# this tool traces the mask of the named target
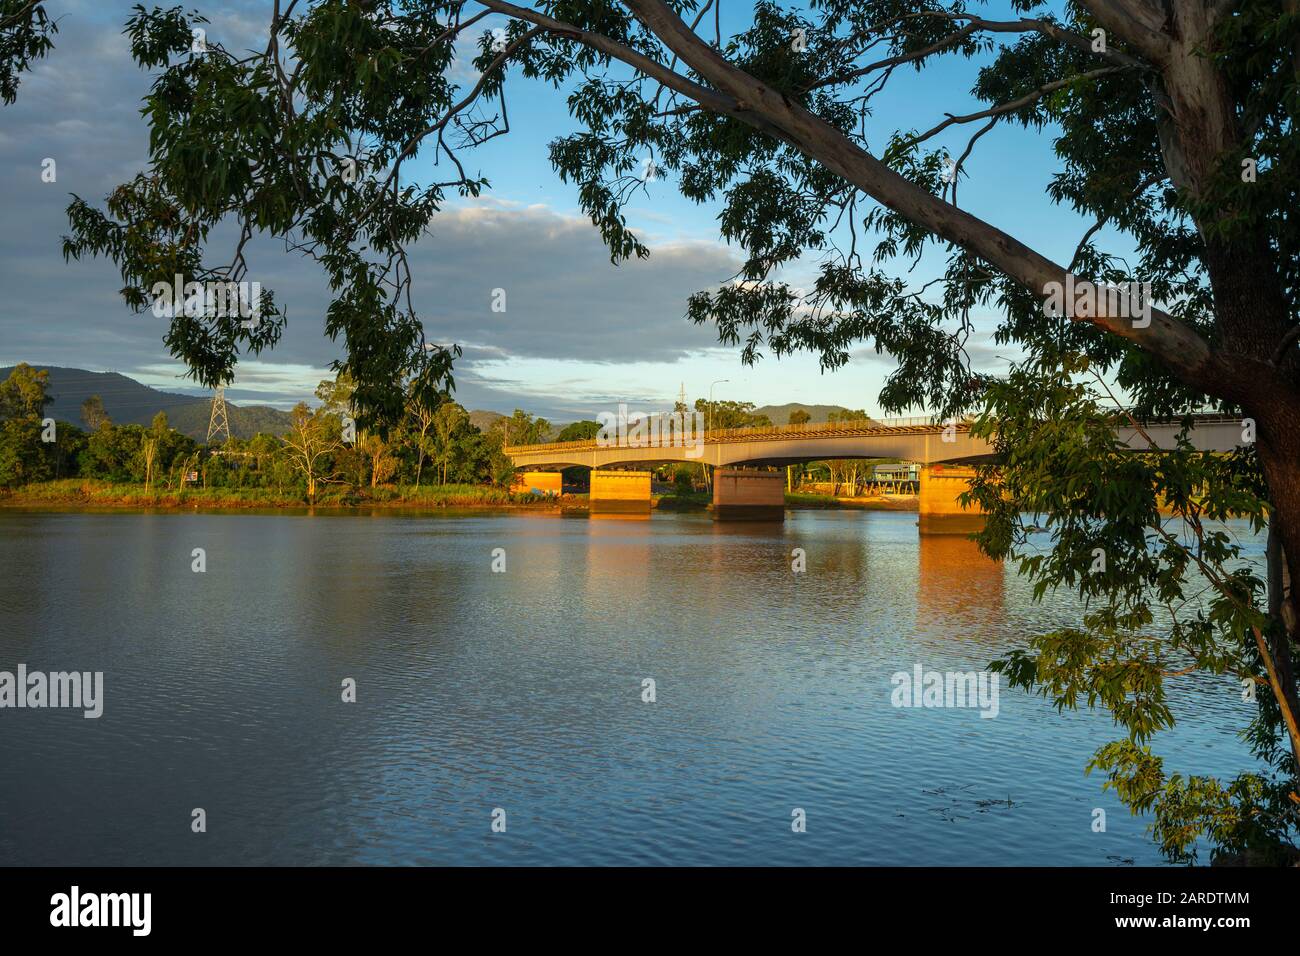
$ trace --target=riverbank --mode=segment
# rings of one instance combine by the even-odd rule
[[[567,500],[528,494],[513,494],[507,490],[490,486],[464,485],[389,487],[366,490],[327,485],[311,503],[301,492],[258,488],[186,488],[182,491],[153,488],[146,492],[143,485],[78,479],[28,484],[0,492],[0,507],[31,508],[44,506],[137,509],[227,509],[231,510],[300,509],[304,507],[341,508],[552,508]]]
[[[116,483],[97,480],[69,479],[26,485],[0,491],[0,508],[37,509],[44,507],[136,510],[141,509],[263,510],[315,508],[338,509],[520,509],[524,510],[581,509],[588,507],[587,494],[552,496],[518,493],[488,485],[386,486],[370,490],[327,485],[312,503],[301,492],[258,488],[186,488],[182,491],[152,488],[146,492],[143,484]],[[786,493],[786,506],[795,509],[830,509],[916,511],[916,499],[903,497],[850,499],[822,495]],[[706,491],[653,495],[652,508],[664,511],[707,511],[712,498]]]

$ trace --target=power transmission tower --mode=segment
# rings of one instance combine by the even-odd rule
[[[224,397],[224,386],[218,386],[215,390],[212,405],[206,443],[211,445],[214,437],[224,432],[224,441],[228,442],[230,438],[227,410]]]

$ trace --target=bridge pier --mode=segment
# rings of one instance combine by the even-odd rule
[[[938,464],[921,467],[920,474],[918,505],[918,527],[921,534],[968,534],[982,530],[985,524],[984,512],[975,505],[965,509],[958,501],[958,496],[967,491],[976,473],[972,467]]]
[[[713,515],[716,520],[783,520],[785,509],[785,474],[781,472],[751,471],[738,468],[717,468],[713,474]]]
[[[562,495],[562,472],[534,471],[522,471],[515,474],[510,490],[515,493],[531,492],[541,494]]]
[[[642,471],[592,470],[590,477],[590,492],[589,501],[591,513],[638,514],[651,512],[651,472]]]

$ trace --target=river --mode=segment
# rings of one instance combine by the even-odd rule
[[[1027,583],[959,537],[918,537],[913,513],[791,510],[784,524],[718,524],[701,514],[657,514],[648,520],[575,518],[533,513],[422,514],[26,513],[0,511],[0,671],[103,671],[103,715],[93,720],[72,709],[0,709],[0,864],[816,864],[1121,865],[1161,863],[1144,826],[1082,769],[1093,750],[1114,735],[1108,714],[1058,713],[1048,702],[1002,687],[993,719],[976,708],[894,707],[895,672],[977,670],[1036,631],[1078,619],[1069,596],[1032,604]],[[1171,771],[1231,774],[1253,765],[1237,733],[1250,715],[1231,679],[1176,678],[1172,700],[1181,725],[1155,742]],[[193,810],[203,809],[207,831],[192,832]],[[1094,832],[1094,809],[1106,810],[1106,832]],[[505,832],[492,832],[495,810],[504,811]],[[347,679],[355,682],[356,702],[342,701]],[[791,570],[801,548],[807,571]]]

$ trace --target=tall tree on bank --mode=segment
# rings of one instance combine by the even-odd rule
[[[357,447],[365,457],[369,467],[369,484],[372,489],[385,482],[397,471],[398,462],[394,455],[392,446],[378,433],[372,431],[361,434],[357,443]]]
[[[165,412],[159,411],[152,420],[151,427],[143,434],[141,444],[141,456],[145,466],[144,475],[146,496],[149,493],[151,486],[160,448],[167,435],[169,428]]]
[[[414,368],[429,388],[446,388],[455,351],[428,346],[408,295],[412,274],[406,253],[450,195],[477,196],[486,182],[465,172],[465,153],[508,132],[507,89],[519,77],[562,87],[580,131],[553,140],[549,156],[605,239],[614,262],[648,253],[622,216],[651,168],[692,200],[721,203],[720,235],[746,253],[739,279],[691,297],[688,317],[716,325],[722,342],[742,344],[744,361],[809,349],[833,369],[863,340],[897,361],[879,400],[888,412],[919,406],[947,416],[991,401],[1013,432],[1050,404],[1039,389],[1065,367],[1123,388],[1139,420],[1212,402],[1252,420],[1256,438],[1224,481],[1244,486],[1254,474],[1292,580],[1300,580],[1300,322],[1297,318],[1296,111],[1300,102],[1300,10],[1296,0],[1061,0],[1009,0],[1020,18],[994,19],[962,0],[821,0],[807,7],[759,1],[740,32],[724,36],[715,0],[548,2],[277,2],[261,51],[227,51],[214,36],[198,54],[183,9],[139,11],[127,25],[138,64],[160,71],[144,111],[151,128],[149,168],[110,196],[105,211],[74,198],[65,255],[108,254],[121,268],[128,304],[145,308],[153,282],[242,276],[244,238],[256,231],[284,237],[321,263],[334,292],[325,332],[343,338],[361,420],[397,420],[405,371]],[[1048,196],[1093,220],[1069,262],[1057,262],[959,205],[958,190],[969,155],[1001,123],[1050,134],[1059,162]],[[871,105],[897,76],[947,56],[981,61],[972,89],[988,108],[948,115],[924,130],[871,130]],[[274,345],[281,324],[276,314],[251,329],[219,316],[177,315],[165,341],[206,385],[229,380],[238,351]],[[1255,658],[1240,663],[1269,675],[1261,719],[1292,729],[1296,711],[1295,624],[1300,596],[1292,591],[1262,627]],[[1029,356],[1011,373],[1019,398],[971,369],[966,349],[973,311],[998,308],[997,338]],[[917,259],[934,243],[947,258],[938,295],[883,267],[897,257]],[[1150,283],[1150,311],[1128,294],[1076,301],[1061,292],[1080,283]],[[1252,633],[1253,588],[1213,631],[1226,644]],[[477,78],[462,88],[451,79],[456,41],[478,36]],[[1093,499],[1041,498],[1043,506],[1097,511],[1115,507],[1112,487],[1096,482]],[[800,259],[820,264],[812,288],[795,289],[782,280],[782,267]],[[438,155],[441,180],[421,185],[404,176],[405,162]],[[234,252],[208,249],[209,230],[227,219],[242,237]],[[1063,408],[1085,425],[1101,412],[1082,395]],[[1043,586],[1072,582],[1068,560],[1046,564]],[[1012,554],[1019,540],[1005,519],[989,549]],[[1273,766],[1293,777],[1300,745],[1291,733],[1293,753]],[[1127,248],[1099,248],[1103,228],[1121,235]],[[1122,599],[1113,581],[1093,598]],[[931,147],[962,131],[953,152]],[[486,29],[490,13],[508,18],[503,28]],[[1213,818],[1196,818],[1190,829],[1209,832]],[[1053,674],[1041,653],[1039,679]],[[1140,743],[1143,726],[1123,724]]]
[[[418,488],[420,484],[424,460],[428,450],[428,434],[434,423],[435,416],[446,401],[446,397],[438,394],[432,402],[424,400],[424,398],[413,389],[407,403],[407,414],[411,420],[410,435],[416,446],[417,456],[417,466],[414,485]]]
[[[434,462],[440,467],[440,484],[446,484],[448,469],[453,460],[456,449],[456,442],[470,426],[468,412],[457,403],[448,400],[440,406],[433,416],[434,452]]]
[[[53,401],[55,397],[48,394],[49,372],[44,369],[38,370],[25,363],[18,363],[4,382],[0,384],[0,419],[27,418],[39,419],[44,415],[45,407]]]
[[[498,420],[492,427],[500,429],[505,445],[523,445],[536,444],[545,440],[552,430],[549,421],[539,416],[534,416],[521,409],[515,409],[511,417]]]
[[[111,424],[111,420],[106,411],[102,399],[99,395],[93,395],[86,398],[81,404],[81,417],[88,430],[95,431],[105,424]]]
[[[60,450],[46,441],[49,435],[48,423],[43,420],[45,406],[54,399],[47,392],[49,371],[36,369],[25,363],[19,363],[0,385],[0,486],[16,485],[50,478],[61,463]]]
[[[334,480],[333,456],[344,447],[340,433],[339,418],[323,407],[313,411],[304,403],[299,403],[291,412],[290,426],[283,437],[286,457],[305,482],[308,501],[314,503],[319,484]]]

